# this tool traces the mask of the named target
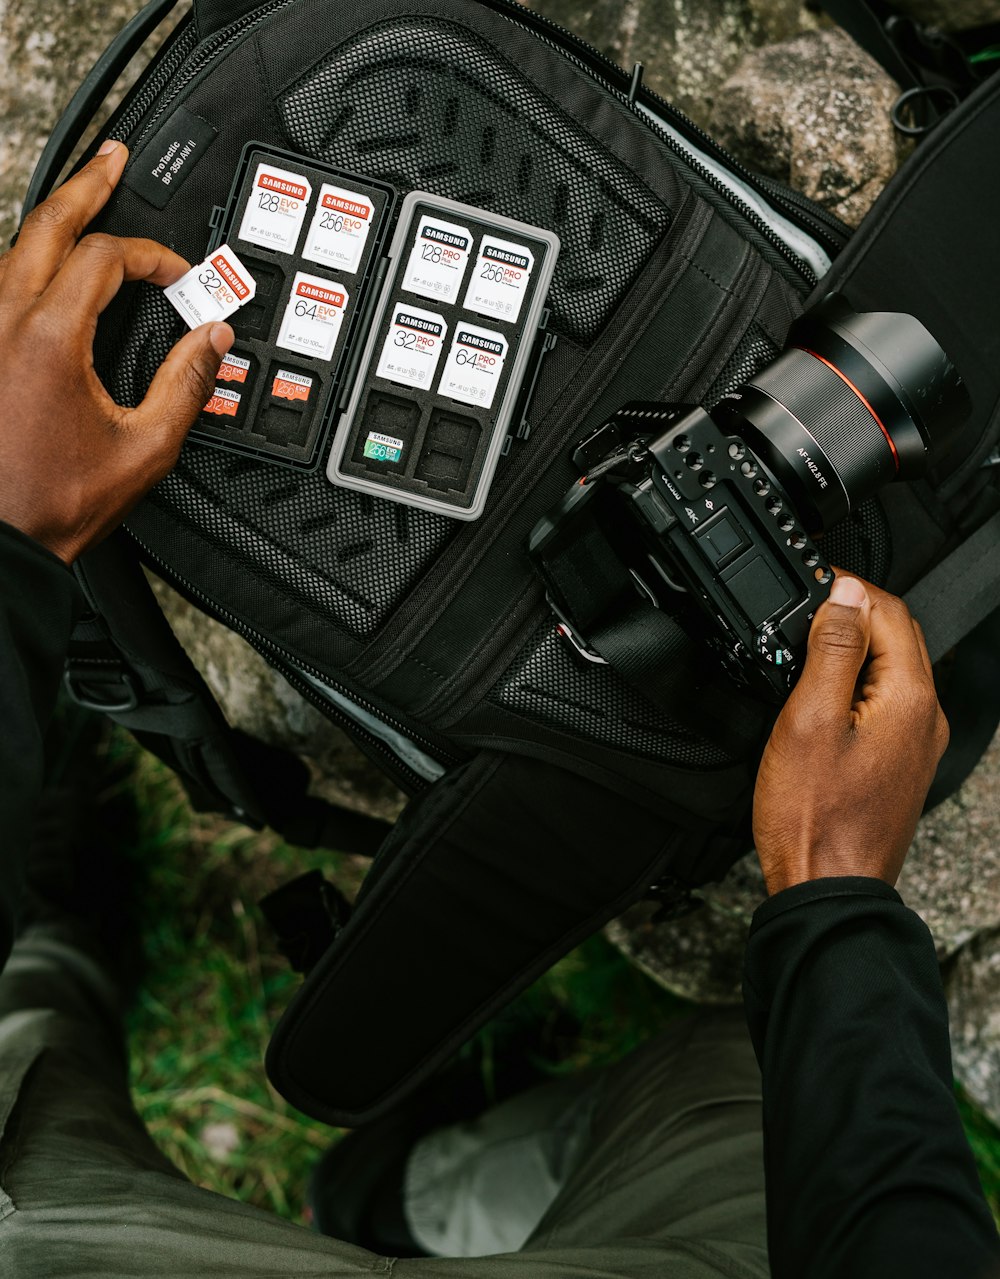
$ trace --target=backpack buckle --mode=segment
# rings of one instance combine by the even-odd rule
[[[104,661],[97,663],[81,659],[67,658],[64,674],[64,685],[70,697],[83,708],[107,714],[123,713],[137,708],[140,700],[140,687],[132,673],[119,663]]]

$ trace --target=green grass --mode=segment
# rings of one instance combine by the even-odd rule
[[[136,1107],[160,1148],[196,1183],[299,1221],[305,1220],[305,1188],[311,1164],[340,1133],[303,1117],[267,1085],[262,1058],[272,1028],[299,981],[275,949],[255,903],[267,892],[305,870],[318,867],[352,897],[368,864],[362,859],[289,847],[271,833],[258,834],[191,811],[173,774],[118,733],[109,749],[133,766],[129,786],[138,807],[139,835],[129,856],[139,871],[138,901],[146,958],[142,987],[131,1017],[132,1079]],[[616,949],[598,935],[571,953],[464,1048],[461,1055],[481,1076],[488,1093],[514,1055],[528,1059],[535,1073],[552,1074],[606,1065],[620,1058],[688,1007],[631,966]],[[960,1094],[962,1116],[991,1206],[1000,1221],[1000,1132]]]

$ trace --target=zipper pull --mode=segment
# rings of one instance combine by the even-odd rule
[[[632,71],[630,85],[628,92],[627,99],[630,106],[634,106],[636,97],[640,89],[642,83],[644,68],[642,63],[637,61],[634,65]]]

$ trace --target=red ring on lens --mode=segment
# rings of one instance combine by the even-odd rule
[[[895,468],[898,474],[900,467],[899,457],[895,445],[886,428],[868,400],[853,382],[838,368],[828,360],[814,351],[803,346],[796,348],[817,359],[837,375],[850,389],[864,405],[883,433],[894,458]]]

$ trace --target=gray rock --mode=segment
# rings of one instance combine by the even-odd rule
[[[726,148],[752,168],[777,178],[814,199],[851,225],[857,225],[898,165],[902,153],[889,114],[900,89],[842,30],[805,33],[795,39],[749,53],[717,92],[711,114],[711,131]]]
[[[969,1097],[996,1122],[1000,1122],[1000,951],[1000,928],[981,931],[945,968],[945,983],[949,1006],[954,1070]]]
[[[798,0],[682,0],[669,4],[659,0],[595,0],[583,6],[573,0],[527,0],[530,6],[587,40],[626,69],[642,61],[646,84],[697,122],[706,126],[716,91],[748,49],[787,38],[815,25],[815,20]]]
[[[912,17],[925,26],[943,31],[958,31],[988,24],[1000,22],[1000,4],[995,0],[894,0],[894,8]]]
[[[0,0],[0,65],[6,69],[0,81],[0,115],[5,125],[0,145],[0,244],[6,244],[17,225],[24,194],[37,160],[63,109],[100,54],[142,6],[139,0],[38,0],[31,4]],[[102,123],[120,101],[186,8],[181,4],[142,48],[87,132],[74,157],[92,141]]]

